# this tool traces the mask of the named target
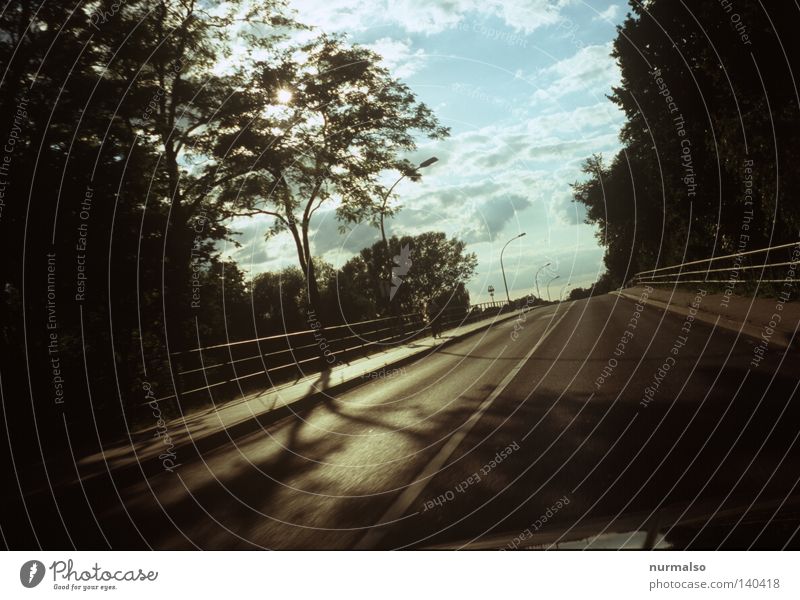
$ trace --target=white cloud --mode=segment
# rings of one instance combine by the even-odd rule
[[[404,233],[417,233],[430,229],[433,224],[436,228],[461,238],[469,244],[485,241],[493,241],[506,226],[518,220],[519,214],[525,211],[533,205],[531,194],[523,186],[509,185],[507,181],[495,179],[485,179],[481,181],[443,187],[412,199],[407,204],[407,208],[399,213],[395,220],[399,229]]]
[[[528,197],[521,195],[506,194],[501,192],[500,194],[487,198],[476,203],[475,210],[471,220],[472,227],[465,227],[462,236],[468,244],[480,241],[494,241],[501,232],[509,225],[519,221],[519,212],[523,211],[532,205],[532,201]]]
[[[542,79],[549,82],[534,93],[533,98],[535,102],[552,102],[557,101],[570,94],[578,92],[592,92],[597,96],[611,91],[611,87],[620,84],[620,72],[615,60],[610,55],[612,48],[612,42],[606,44],[586,46],[581,48],[574,54],[542,70],[534,77],[527,80],[535,83]]]
[[[607,7],[604,11],[597,14],[593,19],[595,21],[599,21],[614,22],[619,14],[620,12],[620,5],[613,4]]]
[[[402,78],[407,78],[417,72],[425,65],[426,55],[422,49],[413,50],[411,40],[398,40],[385,37],[379,39],[372,43],[364,45],[374,51],[382,57],[381,64],[391,72],[393,77]]]
[[[225,244],[222,254],[224,258],[236,261],[240,269],[251,274],[256,274],[267,271],[275,271],[287,266],[296,264],[297,260],[293,241],[289,233],[284,232],[265,240],[265,236],[273,221],[273,217],[259,216],[257,217],[242,217],[233,219],[230,224],[232,230],[239,233],[234,238],[239,245]]]
[[[528,130],[539,138],[547,140],[551,137],[563,141],[565,137],[572,138],[577,135],[586,138],[592,137],[594,133],[599,132],[618,131],[624,120],[624,114],[614,105],[607,101],[600,101],[591,105],[581,106],[571,110],[564,110],[542,115],[530,120],[526,124]]]
[[[543,239],[558,240],[559,232],[570,231],[583,222],[584,211],[572,202],[570,184],[581,177],[580,166],[583,160],[595,151],[611,156],[619,147],[617,133],[623,117],[609,102],[599,103],[550,113],[516,122],[493,125],[422,145],[410,159],[420,161],[435,154],[440,161],[425,172],[419,182],[404,181],[394,190],[403,209],[386,224],[389,235],[415,234],[435,229],[465,240],[471,252],[522,229]],[[255,273],[297,263],[293,245],[289,236],[279,236],[264,243],[263,235],[269,224],[266,220],[237,223],[233,228],[243,232],[243,248],[231,252],[243,267]],[[351,228],[349,233],[341,235],[332,211],[319,211],[312,224],[313,253],[336,265],[379,239],[379,231],[365,223]]]
[[[517,194],[528,184],[525,178],[510,179],[508,173],[531,173],[537,170],[552,172],[571,161],[580,159],[596,151],[610,152],[618,149],[617,135],[624,118],[623,114],[607,100],[569,110],[561,110],[509,123],[495,124],[471,131],[457,134],[447,139],[427,144],[417,153],[420,158],[435,154],[441,161],[429,171],[431,175],[442,173],[459,173],[469,181],[474,179],[502,181]],[[421,184],[415,184],[426,195],[435,191],[429,185],[440,180],[426,174]]]
[[[570,2],[566,0],[348,0],[292,0],[292,5],[298,12],[299,20],[327,31],[361,32],[374,28],[395,25],[410,33],[435,34],[457,26],[468,16],[500,18],[509,28],[527,33],[541,27],[558,23],[561,18],[561,9]]]
[[[499,251],[505,241],[522,230],[529,235],[504,253],[511,294],[521,293],[533,280],[534,265],[544,254],[562,257],[562,282],[578,272],[588,280],[600,263],[602,252],[594,238],[594,228],[582,224],[584,213],[582,207],[571,202],[570,183],[581,178],[580,163],[595,151],[611,157],[619,147],[617,136],[625,116],[602,96],[620,79],[618,69],[609,55],[611,44],[598,44],[577,49],[573,44],[563,44],[552,65],[536,70],[542,64],[518,46],[509,46],[508,53],[518,53],[518,62],[509,66],[510,72],[522,65],[530,88],[517,80],[506,86],[484,78],[482,72],[465,70],[452,85],[448,64],[442,64],[433,57],[462,51],[473,37],[426,37],[414,34],[431,34],[451,28],[472,32],[475,25],[525,33],[559,23],[564,3],[539,0],[396,0],[326,0],[291,0],[302,10],[298,17],[330,31],[348,32],[384,57],[382,62],[397,76],[407,78],[422,71],[426,80],[419,92],[431,106],[436,106],[443,123],[452,126],[455,133],[448,139],[425,142],[406,158],[416,163],[435,155],[440,162],[424,171],[420,182],[403,181],[395,190],[400,212],[387,222],[387,233],[401,235],[437,230],[462,238],[479,257],[479,277],[469,286],[476,298],[489,284],[502,285],[497,276]],[[332,213],[320,210],[312,223],[313,253],[336,265],[380,239],[379,232],[364,222],[342,236]],[[245,246],[235,253],[245,266],[253,259],[253,273],[297,263],[293,242],[285,235],[264,242],[263,234],[269,224],[263,223],[243,235]],[[618,17],[614,4],[601,13],[607,17]],[[597,13],[586,9],[582,23],[589,23]],[[465,132],[468,122],[486,124]],[[555,28],[540,35],[559,35]],[[397,174],[386,174],[390,184]],[[533,103],[530,95],[539,87]]]
[[[495,16],[503,19],[508,26],[518,31],[529,33],[542,26],[554,25],[561,20],[561,9],[570,2],[565,1],[537,0],[477,0],[475,9],[487,16]]]
[[[320,210],[315,215],[311,225],[310,239],[312,246],[313,254],[323,256],[328,260],[336,264],[334,257],[344,256],[349,257],[357,253],[364,248],[371,246],[381,240],[379,230],[368,223],[349,224],[345,233],[341,233],[338,228],[343,224],[337,220],[334,210]]]

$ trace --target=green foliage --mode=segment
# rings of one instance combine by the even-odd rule
[[[297,28],[283,0],[243,1],[96,0],[87,4],[11,2],[0,14],[0,58],[5,70],[0,86],[0,127],[5,141],[13,130],[16,142],[7,157],[11,167],[2,177],[1,243],[8,259],[0,265],[0,351],[4,361],[3,384],[13,398],[33,398],[45,408],[36,418],[44,437],[64,435],[64,413],[78,440],[97,439],[90,427],[97,419],[105,432],[121,431],[151,417],[143,406],[143,382],[160,397],[180,396],[175,352],[285,330],[306,329],[306,303],[318,306],[320,315],[339,322],[336,282],[342,276],[312,255],[308,237],[310,220],[322,203],[336,203],[341,221],[370,220],[384,190],[379,177],[386,170],[411,171],[404,156],[415,149],[418,136],[441,137],[447,134],[429,109],[383,67],[374,53],[336,38],[319,36],[299,48],[286,48],[286,34]],[[237,266],[219,257],[221,243],[230,237],[230,216],[242,211],[271,213],[294,237],[301,269],[286,270],[276,279],[268,273],[249,283]],[[66,414],[50,402],[52,374],[44,319],[48,292],[57,299],[58,349],[71,403]],[[29,401],[8,405],[8,417],[23,424],[30,418]],[[50,255],[56,255],[52,290],[47,278]],[[363,301],[349,305],[369,314],[376,306]],[[279,104],[278,91],[291,90],[291,102]],[[80,294],[77,287],[78,264],[82,270]]]
[[[790,166],[797,163],[800,144],[800,109],[790,64],[800,53],[797,36],[791,29],[797,10],[791,3],[771,3],[767,9],[756,3],[739,3],[730,12],[718,1],[688,4],[663,0],[631,3],[631,11],[619,31],[612,54],[620,65],[622,81],[609,98],[623,110],[627,119],[621,134],[623,150],[607,163],[595,155],[585,162],[585,180],[574,185],[574,199],[587,206],[587,221],[599,225],[599,239],[607,248],[605,262],[615,286],[637,271],[737,251],[749,205],[745,203],[745,187],[751,176],[754,192],[752,200],[753,220],[745,230],[748,250],[795,239],[800,222],[800,207],[796,198],[800,183],[800,174]],[[734,13],[746,29],[746,40],[731,18]],[[752,160],[752,173],[746,170],[747,163]]]
[[[346,314],[357,306],[359,311],[366,304],[377,308],[376,312],[386,312],[387,295],[392,293],[383,274],[383,265],[394,262],[396,273],[399,266],[394,258],[404,256],[404,247],[411,263],[400,268],[403,273],[387,306],[403,312],[422,311],[429,300],[434,298],[440,307],[468,306],[469,298],[465,285],[475,274],[477,259],[473,253],[465,253],[465,242],[453,238],[449,240],[443,232],[428,232],[413,236],[393,237],[389,239],[389,250],[381,241],[366,249],[343,266],[337,281],[339,299]]]
[[[8,257],[25,253],[25,270],[8,267],[19,261],[5,261],[0,267],[0,355],[13,364],[5,372],[24,374],[19,349],[26,345],[20,312],[42,315],[49,281],[29,274],[47,272],[48,255],[56,255],[53,291],[57,302],[58,350],[71,402],[67,416],[78,440],[92,439],[77,433],[98,419],[109,432],[129,426],[140,417],[141,381],[147,381],[160,397],[175,393],[169,354],[198,342],[203,340],[243,334],[243,326],[224,322],[222,265],[215,256],[218,242],[228,234],[216,195],[222,182],[242,175],[241,165],[215,154],[221,136],[258,108],[246,104],[247,97],[236,93],[246,80],[249,57],[239,57],[235,71],[220,77],[216,66],[242,40],[248,40],[247,51],[266,50],[294,24],[281,13],[281,2],[260,2],[246,16],[236,13],[242,2],[232,1],[223,12],[212,2],[154,0],[98,0],[89,4],[12,2],[0,15],[0,59],[7,69],[0,86],[0,126],[5,140],[12,130],[18,138],[11,155],[5,198],[15,198],[2,209],[0,240]],[[32,326],[28,351],[28,377],[4,382],[10,389],[19,384],[21,397],[50,398],[49,352],[38,320]],[[238,304],[244,281],[232,265],[225,266],[226,306]],[[64,420],[56,409],[39,415],[40,427],[63,433]],[[191,302],[193,274],[198,273],[202,298],[196,308]],[[83,283],[76,286],[80,266]]]
[[[247,161],[256,161],[259,168],[243,183],[231,183],[223,195],[231,213],[242,215],[264,214],[273,218],[275,224],[271,232],[289,231],[295,244],[300,269],[306,274],[310,302],[318,314],[322,312],[309,235],[311,219],[319,208],[334,201],[338,218],[345,223],[374,218],[379,202],[386,192],[379,176],[388,169],[410,172],[413,167],[403,156],[416,148],[418,135],[440,138],[448,134],[427,106],[418,102],[411,90],[379,65],[379,56],[364,47],[350,45],[340,38],[322,35],[303,46],[286,51],[278,62],[260,64],[248,89],[249,103],[262,106],[261,115],[250,122],[246,131],[232,139],[228,152]],[[261,159],[267,151],[269,159]]]
[[[307,322],[304,308],[307,304],[307,296],[304,275],[297,267],[289,267],[277,272],[267,272],[257,275],[252,281],[252,308],[255,317],[260,326],[258,330],[259,335],[268,335],[285,331],[295,331],[307,329]]]

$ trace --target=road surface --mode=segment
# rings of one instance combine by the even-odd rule
[[[719,511],[742,506],[763,506],[796,495],[800,471],[798,444],[798,355],[771,347],[755,368],[752,361],[757,341],[650,307],[638,311],[636,303],[613,294],[536,310],[447,346],[383,378],[369,381],[305,412],[198,456],[178,448],[178,469],[114,486],[109,482],[74,487],[69,503],[84,507],[70,509],[68,539],[56,524],[47,533],[61,546],[177,549],[462,547],[467,542],[507,536],[511,544],[544,530],[557,542],[590,525],[596,533],[610,532],[618,518],[641,519],[641,529],[658,520],[661,509]],[[665,538],[668,544],[716,547],[723,538],[728,545],[748,547],[753,540],[774,544],[774,522],[760,538],[752,535],[754,523],[736,516],[721,531],[718,523],[694,530],[670,529]],[[792,522],[781,529],[786,540],[791,540]]]

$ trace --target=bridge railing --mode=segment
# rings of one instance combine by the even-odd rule
[[[260,388],[290,382],[321,371],[324,366],[334,367],[431,334],[425,314],[416,312],[321,328],[312,321],[310,329],[221,344],[211,345],[169,355],[174,384],[178,391],[157,399],[158,403],[178,399],[201,402],[213,397],[216,401]],[[437,318],[441,330],[450,329],[479,320],[496,316],[508,306],[504,302],[492,302],[441,311]]]
[[[744,283],[794,283],[799,275],[797,267],[800,262],[800,242],[789,243],[686,262],[636,273],[628,283],[634,285],[665,285],[707,283],[733,285]]]

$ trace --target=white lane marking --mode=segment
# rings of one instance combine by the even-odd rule
[[[562,321],[574,303],[570,303],[564,313],[551,327],[547,328],[536,344],[531,349],[512,369],[489,396],[482,403],[469,419],[448,441],[417,477],[396,499],[380,519],[354,547],[356,549],[373,549],[387,532],[378,528],[398,520],[420,496],[433,476],[440,470],[459,445],[494,401],[509,385],[530,358]]]

